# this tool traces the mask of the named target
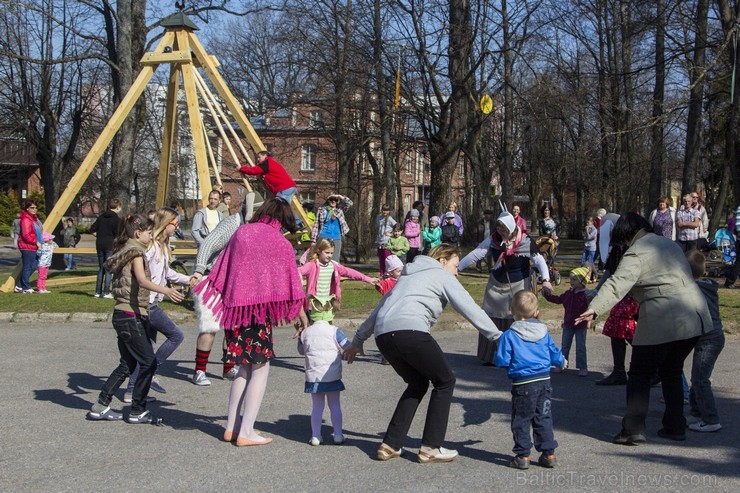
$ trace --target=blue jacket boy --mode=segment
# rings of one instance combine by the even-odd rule
[[[508,367],[508,376],[512,381],[513,386],[550,379],[550,366],[564,367],[565,361],[560,349],[556,346],[548,331],[547,326],[536,318],[514,321],[509,330],[504,331],[498,342],[498,347],[494,362],[498,367]]]

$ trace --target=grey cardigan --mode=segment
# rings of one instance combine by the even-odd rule
[[[692,338],[713,330],[713,323],[704,297],[692,277],[690,267],[682,249],[670,239],[640,230],[615,271],[605,282],[589,306],[598,315],[605,314],[630,291],[640,305],[637,326],[632,345],[654,345]]]

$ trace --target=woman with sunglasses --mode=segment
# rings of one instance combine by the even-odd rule
[[[163,287],[170,283],[185,285],[189,283],[190,277],[174,271],[170,266],[170,252],[169,241],[179,228],[178,213],[174,209],[163,207],[155,212],[152,234],[152,240],[146,252],[146,261],[151,274],[151,282]],[[164,298],[163,294],[150,291],[148,311],[150,332],[149,337],[155,344],[157,331],[161,333],[167,338],[159,347],[155,354],[158,369],[165,361],[177,349],[184,339],[184,334],[181,328],[171,320],[168,316],[158,305]],[[139,364],[130,376],[128,387],[124,395],[124,402],[131,402],[133,391],[139,372]],[[151,389],[160,393],[167,393],[165,389],[155,374],[151,383]]]
[[[35,293],[30,284],[30,276],[38,268],[37,253],[41,244],[41,239],[42,225],[37,215],[37,205],[35,201],[29,199],[25,201],[20,219],[20,235],[18,239],[18,248],[21,252],[22,272],[18,283],[15,287],[15,292],[29,294]]]

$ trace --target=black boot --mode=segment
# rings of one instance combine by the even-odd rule
[[[604,386],[625,385],[627,382],[627,375],[624,371],[620,372],[614,370],[610,375],[603,379],[594,383],[597,385]]]

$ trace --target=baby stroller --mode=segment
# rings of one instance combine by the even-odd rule
[[[540,236],[535,241],[540,253],[544,258],[548,267],[550,281],[555,285],[560,285],[561,281],[561,276],[558,270],[554,265],[554,261],[557,254],[558,243],[549,236]],[[537,279],[537,283],[542,283],[542,276],[538,274]]]
[[[735,241],[735,236],[726,228],[720,228],[715,233],[713,242],[709,243],[709,250],[708,257],[711,262],[719,265],[708,265],[707,269],[710,276],[717,277],[728,276],[732,270],[736,260]]]

